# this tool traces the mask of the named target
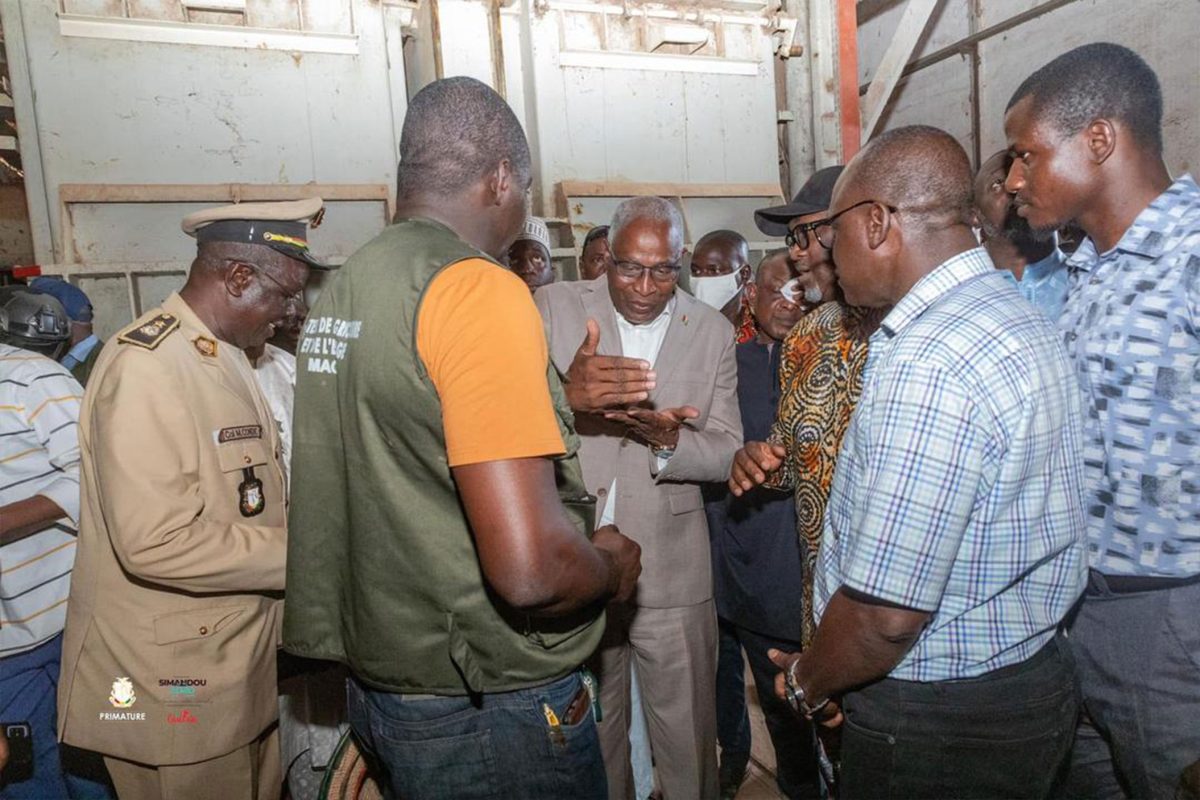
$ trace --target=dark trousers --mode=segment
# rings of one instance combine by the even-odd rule
[[[1174,797],[1184,769],[1200,760],[1200,584],[1154,591],[1118,594],[1111,591],[1103,577],[1093,571],[1085,600],[1069,630],[1069,641],[1078,664],[1085,714],[1077,733],[1065,795],[1073,798],[1104,799],[1129,797],[1168,800]]]
[[[590,711],[575,725],[565,724],[567,708],[583,686],[577,672],[540,687],[474,697],[444,697],[417,699],[370,689],[353,679],[348,682],[347,704],[349,720],[357,739],[381,770],[385,797],[407,800],[439,800],[577,798],[581,800],[605,800],[608,788],[595,721]],[[551,711],[560,724],[550,723]]]
[[[1059,636],[1030,659],[974,679],[926,683],[886,679],[845,695],[840,786],[842,800],[865,798],[1043,798],[1048,796],[1070,750],[1080,703],[1073,658],[1063,636]]]
[[[719,650],[717,674],[717,698],[718,742],[721,747],[722,772],[727,771],[726,763],[745,765],[750,757],[751,737],[744,682],[743,648],[749,662],[759,700],[776,756],[778,785],[781,792],[791,800],[820,797],[814,733],[811,723],[799,718],[774,693],[774,680],[780,670],[767,657],[767,649],[774,648],[787,652],[799,652],[800,643],[758,634],[719,618]]]
[[[13,763],[0,776],[0,800],[16,800],[69,797],[73,800],[104,800],[115,797],[100,755],[57,743],[57,689],[61,660],[62,638],[61,633],[36,648],[0,659],[0,720],[7,723],[26,722],[31,728],[33,751],[32,770],[23,775]]]

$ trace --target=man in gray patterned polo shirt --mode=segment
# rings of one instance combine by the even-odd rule
[[[1038,70],[1017,89],[1006,110],[1005,129],[1014,162],[1005,181],[1021,215],[1036,229],[1048,230],[1074,220],[1089,236],[1067,263],[1072,277],[1060,326],[1079,375],[1086,412],[1085,470],[1090,578],[1084,602],[1068,633],[1079,665],[1086,714],[1077,734],[1067,791],[1079,797],[1173,798],[1183,770],[1200,758],[1200,517],[1200,188],[1188,174],[1172,181],[1162,157],[1162,98],[1156,74],[1139,56],[1122,46],[1100,43],[1074,49]]]

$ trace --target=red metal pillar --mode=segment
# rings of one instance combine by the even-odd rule
[[[839,86],[839,107],[842,151],[842,163],[847,163],[859,151],[861,144],[861,130],[857,62],[857,13],[855,0],[837,0],[838,64]]]

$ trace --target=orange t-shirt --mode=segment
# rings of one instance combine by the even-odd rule
[[[547,384],[548,350],[541,319],[526,284],[512,273],[483,259],[469,259],[448,267],[430,283],[420,308],[417,323],[417,349],[441,400],[448,461],[452,467],[482,462],[562,454],[566,452]]]

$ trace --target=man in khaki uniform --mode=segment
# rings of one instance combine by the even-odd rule
[[[321,212],[322,201],[315,199],[283,203],[244,204],[199,212],[184,219],[183,230],[198,239],[198,253],[183,289],[133,323],[105,347],[91,378],[81,413],[82,508],[77,559],[68,607],[59,698],[59,732],[64,742],[102,753],[121,800],[148,798],[277,798],[281,779],[275,723],[277,718],[276,663],[286,551],[286,500],[276,425],[242,350],[263,344],[299,301],[310,267],[324,268],[307,253],[306,225]]]

